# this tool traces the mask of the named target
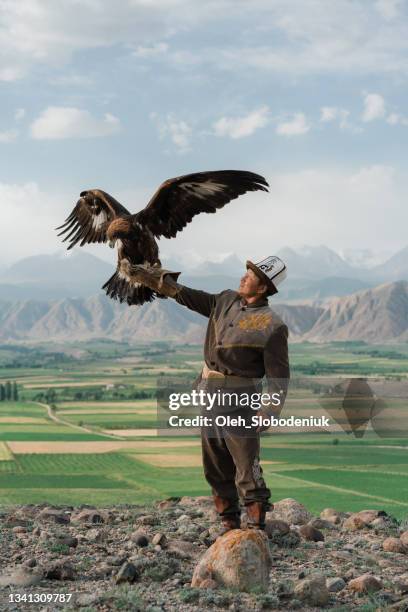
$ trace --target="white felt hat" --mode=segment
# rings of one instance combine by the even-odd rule
[[[287,277],[287,269],[285,264],[278,256],[269,256],[260,262],[254,263],[248,260],[246,263],[247,268],[249,268],[269,287],[271,295],[277,292],[277,286]]]

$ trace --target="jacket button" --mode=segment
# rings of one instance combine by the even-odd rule
[[[233,323],[232,322],[228,325],[231,327],[233,327]]]

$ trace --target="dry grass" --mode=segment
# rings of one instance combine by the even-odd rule
[[[129,410],[129,408],[140,406],[147,407],[156,407],[157,404],[155,400],[136,400],[132,401],[126,401],[98,402],[86,401],[66,402],[62,402],[58,404],[59,408],[76,408],[80,409],[82,407],[100,409],[121,408]]]
[[[15,424],[19,423],[21,424],[25,423],[46,424],[50,424],[48,423],[50,422],[43,418],[39,417],[40,418],[32,417],[14,417],[2,416],[4,417],[0,417],[0,423],[8,423],[12,424],[15,423]]]
[[[175,442],[165,441],[113,441],[71,441],[67,442],[57,441],[18,441],[8,442],[8,447],[13,454],[74,454],[81,453],[90,454],[112,452],[124,450],[125,451],[136,452],[140,450],[167,450],[171,448],[177,449],[183,447],[198,447],[200,442],[190,441],[179,441]]]
[[[24,388],[28,389],[47,388],[75,387],[84,387],[101,386],[105,386],[114,383],[110,380],[100,380],[98,381],[76,382],[60,382],[46,383],[24,384],[23,382]]]
[[[8,447],[7,443],[3,442],[0,442],[0,461],[5,461],[10,460],[12,459],[12,455]]]
[[[110,435],[116,435],[124,437],[147,436],[157,436],[157,429],[107,429],[102,432]]]
[[[74,415],[90,415],[103,414],[112,415],[116,414],[133,415],[151,415],[154,411],[154,409],[138,409],[136,408],[132,410],[130,406],[129,408],[125,409],[116,409],[114,408],[110,409],[106,408],[100,409],[84,409],[62,410],[58,410],[58,416],[67,415],[65,416]]]
[[[200,454],[194,455],[163,453],[158,454],[141,454],[127,455],[130,457],[156,467],[200,467],[202,464],[202,459]]]

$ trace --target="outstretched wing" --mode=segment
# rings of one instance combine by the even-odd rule
[[[129,211],[125,208],[111,196],[102,190],[95,189],[84,191],[80,194],[80,198],[69,216],[61,226],[55,229],[63,230],[57,234],[60,236],[64,235],[63,242],[69,240],[68,250],[79,242],[81,247],[87,243],[97,243],[106,242],[107,238],[106,231],[111,221],[118,217],[130,215]]]
[[[189,223],[195,215],[203,212],[212,213],[221,208],[227,203],[248,191],[267,190],[268,184],[262,176],[248,171],[224,170],[195,173],[167,180],[161,185],[145,208],[133,217],[135,221],[147,227],[156,236],[173,237]]]

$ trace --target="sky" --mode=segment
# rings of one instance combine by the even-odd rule
[[[62,247],[53,229],[64,221],[84,188],[101,188],[118,198],[132,213],[142,209],[162,180],[191,172],[215,169],[246,169],[262,174],[270,183],[270,193],[247,194],[213,215],[198,216],[176,239],[159,241],[163,255],[214,260],[234,251],[241,259],[261,258],[285,246],[326,245],[340,253],[366,250],[386,256],[406,246],[408,178],[406,149],[408,132],[408,0],[206,0],[18,0],[0,0],[0,251],[0,267],[29,255],[57,252]],[[95,255],[112,258],[105,245],[87,248]]]

